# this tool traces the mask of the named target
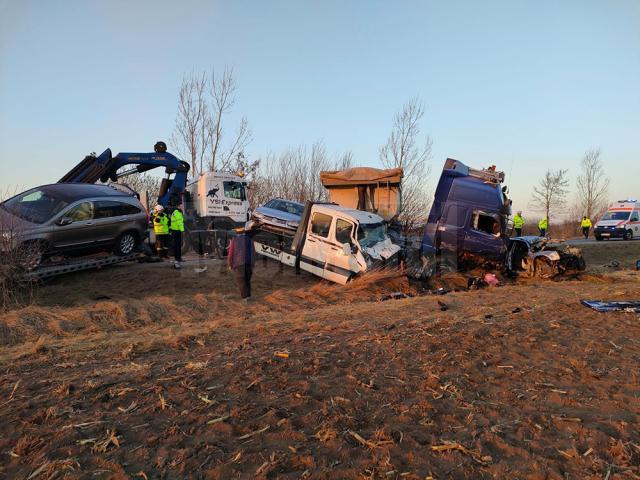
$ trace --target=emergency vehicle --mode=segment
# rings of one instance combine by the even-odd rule
[[[630,200],[620,200],[610,205],[607,211],[596,224],[594,230],[594,234],[597,241],[613,238],[622,238],[625,240],[630,240],[635,236],[640,237],[640,203],[636,200],[628,199]]]

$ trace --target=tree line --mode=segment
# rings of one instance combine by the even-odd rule
[[[220,73],[213,71],[209,74],[192,72],[184,76],[178,94],[178,112],[170,144],[176,154],[189,162],[194,179],[202,172],[212,170],[232,173],[243,172],[249,183],[249,197],[252,209],[275,197],[303,202],[307,200],[326,200],[327,193],[320,183],[320,172],[324,170],[341,170],[354,166],[353,155],[349,150],[337,155],[329,155],[323,142],[319,140],[311,145],[292,146],[280,152],[270,152],[256,158],[250,158],[246,150],[254,138],[248,121],[244,116],[235,124],[231,124],[231,114],[236,101],[237,85],[233,70],[227,69]],[[421,132],[425,109],[423,103],[416,97],[407,102],[393,118],[390,134],[379,150],[380,163],[385,168],[401,168],[405,171],[402,186],[403,209],[399,220],[408,230],[426,221],[431,201],[427,186],[431,173],[432,139]],[[573,216],[595,218],[605,210],[608,202],[609,179],[605,173],[600,148],[593,148],[586,151],[581,161],[580,172],[575,180],[576,192],[574,202],[569,206],[570,181],[567,169],[549,169],[533,188],[530,207],[550,219],[568,210]],[[150,180],[142,179],[143,187]]]

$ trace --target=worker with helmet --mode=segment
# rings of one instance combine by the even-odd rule
[[[184,216],[182,210],[183,206],[180,200],[178,204],[171,214],[170,221],[170,227],[172,236],[174,257],[174,266],[177,270],[181,268],[182,255],[181,257],[184,226]]]
[[[514,217],[513,220],[513,224],[516,235],[518,237],[522,235],[522,231],[524,224],[524,220],[522,216],[522,211],[518,211]]]
[[[169,216],[166,214],[162,205],[156,205],[153,209],[152,214],[152,218],[155,236],[155,248],[158,256],[162,258],[168,258],[169,232]]]

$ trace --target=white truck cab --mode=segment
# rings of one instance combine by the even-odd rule
[[[247,184],[245,179],[236,175],[217,172],[204,172],[187,187],[196,213],[200,218],[210,218],[221,223],[229,223],[228,228],[244,224],[248,219],[248,213],[249,205],[246,192]]]
[[[616,202],[610,205],[607,211],[597,223],[594,228],[594,233],[596,240],[601,241],[602,239],[617,238],[622,238],[626,240],[630,240],[635,236],[640,238],[640,203],[636,200],[630,199]]]
[[[298,230],[288,241],[281,235],[275,237],[267,232],[259,232],[254,238],[254,243],[257,253],[309,272],[323,278],[343,285],[354,276],[378,265],[387,264],[401,248],[392,243],[386,232],[386,224],[383,218],[375,214],[331,204],[317,203],[309,203],[305,208]]]

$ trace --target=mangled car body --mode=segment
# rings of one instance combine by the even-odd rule
[[[503,186],[504,174],[493,167],[479,170],[471,168],[459,161],[447,158],[435,193],[434,200],[422,240],[420,251],[421,269],[417,269],[419,276],[426,277],[437,268],[451,270],[461,270],[476,266],[490,265],[497,268],[503,267],[513,272],[546,277],[550,277],[568,270],[584,270],[584,261],[578,249],[558,245],[553,246],[544,239],[537,237],[522,237],[510,239],[507,233],[508,220],[511,213],[511,201],[507,196],[507,187]]]
[[[259,224],[253,236],[256,253],[337,283],[344,284],[355,276],[373,268],[397,263],[400,247],[392,243],[386,231],[386,224],[382,217],[372,213],[346,208],[335,204],[308,202],[305,207],[297,229],[274,228],[269,224]]]
[[[574,247],[558,243],[552,243],[544,237],[532,236],[509,238],[509,247],[504,266],[510,271],[529,277],[551,278],[569,272],[585,270],[585,263],[581,251]]]

